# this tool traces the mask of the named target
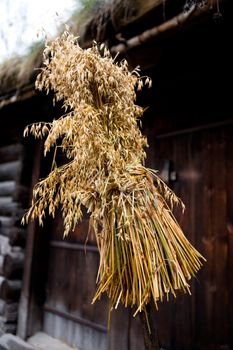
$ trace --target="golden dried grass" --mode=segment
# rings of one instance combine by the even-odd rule
[[[116,308],[120,302],[126,307],[136,306],[135,314],[145,309],[145,305],[152,299],[156,304],[171,292],[175,296],[178,289],[190,293],[188,281],[202,265],[203,258],[187,240],[172,213],[173,204],[183,204],[170,189],[157,177],[156,173],[144,167],[146,138],[142,136],[137,120],[143,115],[143,109],[135,104],[136,95],[135,88],[140,90],[145,84],[151,85],[151,79],[140,77],[137,69],[132,72],[128,71],[127,62],[116,63],[104,45],[98,46],[95,42],[92,48],[85,50],[81,49],[76,38],[67,30],[52,42],[46,45],[44,52],[44,66],[36,81],[36,87],[41,90],[54,91],[54,101],[62,101],[67,114],[49,124],[38,123],[25,128],[25,136],[30,132],[36,137],[46,136],[44,148],[45,154],[55,146],[55,154],[50,175],[36,185],[33,192],[33,202],[24,220],[39,218],[42,225],[47,211],[54,217],[57,206],[61,206],[64,223],[64,235],[68,234],[82,218],[81,205],[85,206],[90,213],[90,229],[94,229],[100,254],[100,261],[97,279],[98,287],[93,303],[106,291],[110,299],[111,308]],[[59,146],[69,159],[68,163],[60,167],[56,166],[56,150]]]

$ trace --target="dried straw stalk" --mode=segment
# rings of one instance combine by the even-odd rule
[[[47,136],[44,147],[45,155],[53,146],[61,148],[70,161],[61,167],[56,167],[55,156],[51,173],[34,187],[32,205],[23,221],[38,218],[41,225],[47,211],[54,217],[57,206],[61,206],[63,215],[65,237],[82,219],[81,205],[86,207],[90,213],[90,229],[94,229],[100,256],[100,261],[97,279],[98,287],[93,302],[100,298],[101,294],[106,292],[110,299],[111,308],[116,308],[120,302],[127,307],[136,306],[135,313],[143,310],[146,304],[153,300],[155,305],[171,292],[175,296],[178,289],[190,293],[188,281],[199,269],[203,258],[187,240],[172,213],[173,204],[182,203],[175,195],[157,176],[155,172],[144,167],[146,139],[142,135],[138,126],[138,119],[143,114],[143,109],[135,104],[135,87],[139,90],[146,84],[151,85],[151,79],[140,77],[137,69],[129,73],[126,60],[117,64],[103,45],[99,47],[95,42],[92,48],[84,50],[79,47],[77,40],[68,30],[63,34],[45,47],[44,54],[44,66],[36,82],[36,87],[41,90],[54,91],[55,101],[62,101],[67,114],[49,124],[34,124],[25,129],[25,136],[30,132],[37,137]]]

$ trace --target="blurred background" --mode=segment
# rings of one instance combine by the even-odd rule
[[[153,336],[158,337],[161,350],[232,350],[233,346],[233,190],[232,182],[233,168],[232,61],[232,0],[226,0],[68,0],[31,2],[24,0],[0,0],[0,334],[0,348],[9,349],[29,349],[56,349],[105,350],[157,350],[156,345],[146,343],[143,324],[139,317],[133,318],[134,311],[121,306],[112,313],[110,332],[108,328],[108,301],[105,297],[92,306],[91,301],[96,289],[96,279],[99,257],[94,237],[90,236],[86,246],[85,242],[88,229],[88,215],[84,214],[84,220],[69,237],[63,240],[63,224],[59,211],[54,220],[48,218],[43,229],[34,222],[25,227],[20,224],[23,213],[29,207],[33,185],[50,171],[52,157],[43,158],[43,142],[23,137],[23,131],[26,125],[41,121],[50,121],[61,116],[64,112],[60,105],[52,106],[53,95],[39,92],[34,88],[36,76],[41,65],[45,37],[51,38],[62,32],[67,22],[74,34],[80,36],[79,41],[83,48],[90,47],[93,39],[107,44],[112,54],[119,53],[118,59],[127,58],[131,69],[140,66],[142,75],[151,76],[153,87],[138,94],[137,103],[147,108],[142,119],[142,131],[148,137],[147,166],[158,170],[161,177],[186,204],[185,214],[177,213],[178,220],[189,240],[208,259],[201,271],[190,281],[192,296],[179,293],[177,297],[159,304],[158,312],[152,305],[150,313],[153,320]]]

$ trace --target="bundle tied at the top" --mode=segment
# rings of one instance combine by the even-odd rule
[[[82,217],[82,206],[86,207],[90,214],[90,229],[94,230],[100,255],[100,261],[97,279],[98,287],[93,302],[106,292],[110,299],[111,309],[121,303],[126,306],[135,306],[135,314],[143,309],[152,298],[156,304],[171,292],[174,296],[178,288],[186,292],[190,290],[188,281],[199,269],[203,258],[187,240],[172,213],[173,204],[183,204],[176,196],[159,178],[156,173],[144,166],[146,139],[141,133],[138,122],[143,113],[143,109],[135,104],[136,92],[146,85],[151,86],[150,78],[140,77],[138,69],[130,72],[126,60],[118,63],[113,59],[105,46],[94,43],[92,48],[84,50],[78,45],[78,40],[68,30],[62,35],[46,45],[44,52],[44,66],[36,81],[36,88],[54,92],[54,102],[62,101],[66,114],[53,122],[33,124],[25,129],[25,135],[31,132],[37,137],[46,137],[44,148],[45,155],[52,147],[62,149],[69,161],[60,167],[56,166],[55,155],[50,174],[34,187],[32,205],[25,217],[26,221],[37,218],[42,225],[47,211],[54,217],[57,206],[61,208],[64,221],[64,236],[74,229]]]

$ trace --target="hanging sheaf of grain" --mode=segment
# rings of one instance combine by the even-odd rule
[[[142,135],[137,122],[144,110],[135,104],[135,90],[151,84],[151,79],[140,77],[137,69],[130,73],[125,60],[117,64],[104,45],[98,46],[95,42],[92,48],[84,50],[79,47],[77,39],[67,30],[59,37],[47,45],[44,51],[44,67],[37,79],[36,86],[39,90],[54,91],[54,101],[62,101],[67,114],[49,124],[34,124],[25,129],[25,136],[30,132],[36,137],[46,136],[44,147],[45,155],[54,145],[56,153],[58,138],[60,147],[69,159],[68,163],[60,167],[56,167],[55,156],[50,175],[36,185],[33,192],[33,199],[31,207],[23,220],[39,218],[39,223],[43,224],[46,211],[54,217],[57,206],[61,206],[64,222],[64,236],[68,234],[82,218],[81,205],[85,206],[90,213],[90,229],[94,229],[100,256],[100,261],[97,279],[98,287],[93,302],[100,298],[101,294],[106,292],[110,299],[111,308],[116,308],[120,302],[126,306],[136,306],[135,313],[144,309],[146,304],[153,298],[155,305],[170,293],[175,295],[178,289],[190,292],[188,281],[200,268],[203,258],[187,240],[172,213],[173,204],[183,204],[168,187],[157,177],[156,173],[144,167],[146,139]]]

